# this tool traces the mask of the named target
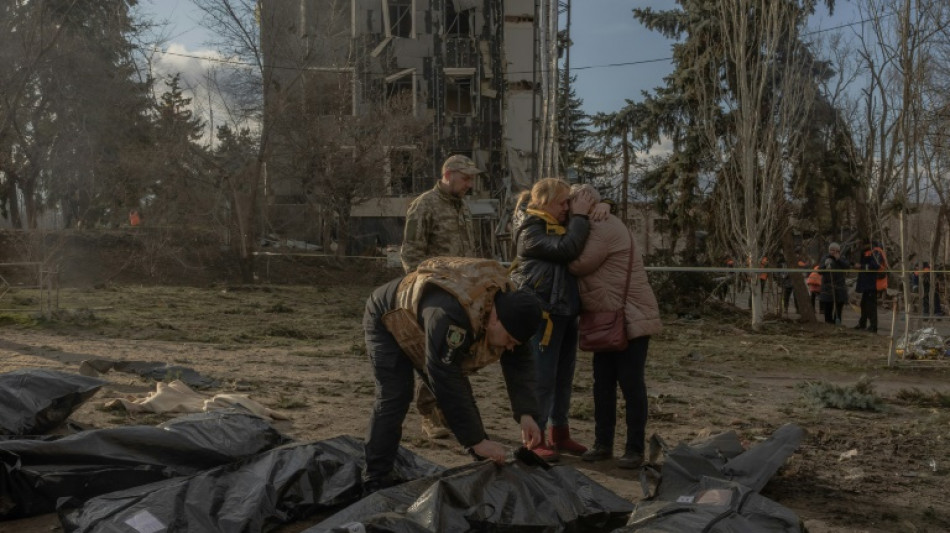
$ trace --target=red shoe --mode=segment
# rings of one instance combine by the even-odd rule
[[[566,425],[562,426],[551,426],[551,440],[553,447],[560,451],[573,455],[582,455],[589,449],[572,439],[571,440],[569,426]]]
[[[531,451],[546,461],[550,463],[558,462],[560,457],[556,449],[552,446],[550,446],[545,440],[540,444],[531,450]]]

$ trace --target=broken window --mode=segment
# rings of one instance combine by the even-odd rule
[[[411,99],[413,91],[412,76],[408,76],[386,84],[386,96],[387,102],[392,102],[395,100],[406,100]]]
[[[453,0],[448,0],[445,2],[444,17],[444,26],[446,36],[472,36],[474,9],[457,10]]]
[[[418,170],[417,168],[416,151],[415,147],[404,147],[390,148],[389,153],[387,175],[387,186],[389,194],[398,196],[401,195],[415,194],[414,182]]]
[[[447,113],[462,115],[473,115],[473,77],[458,77],[446,76],[445,103],[445,109]]]
[[[385,0],[388,5],[389,27],[389,36],[410,38],[413,37],[413,10],[412,6],[413,0]]]
[[[415,90],[414,75],[415,69],[407,69],[389,76],[385,80],[385,101],[392,111],[404,114],[414,114]]]

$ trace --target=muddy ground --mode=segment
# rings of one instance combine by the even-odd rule
[[[651,341],[647,370],[650,405],[648,434],[655,433],[671,444],[734,429],[749,446],[769,436],[780,426],[793,421],[808,432],[801,446],[762,493],[798,512],[810,532],[950,531],[950,360],[887,366],[888,337],[823,325],[802,325],[789,320],[770,320],[761,331],[753,332],[743,311],[719,305],[705,307],[698,320],[664,316],[666,330]],[[364,436],[373,395],[373,381],[363,345],[360,322],[364,300],[375,285],[399,274],[379,267],[347,265],[328,268],[304,285],[208,285],[199,288],[101,283],[58,291],[58,312],[46,319],[34,313],[47,295],[14,287],[0,301],[0,372],[31,367],[75,371],[84,359],[160,361],[188,366],[225,384],[218,390],[241,392],[291,418],[276,426],[299,441],[320,440],[343,434]],[[170,416],[129,414],[102,408],[109,399],[140,397],[155,387],[137,376],[113,372],[106,376],[112,382],[72,415],[75,422],[90,428],[159,423]],[[496,365],[472,379],[486,427],[493,438],[515,445],[519,431],[509,416],[500,372]],[[453,440],[427,440],[421,432],[418,415],[412,410],[405,424],[404,445],[434,462],[453,467],[470,461]],[[576,370],[571,427],[578,441],[592,444],[591,355],[581,352]],[[819,405],[810,389],[827,386],[852,388],[864,377],[870,382],[881,411],[837,409]],[[567,456],[562,463],[576,468],[633,502],[642,497],[636,473],[618,469],[610,462],[589,464]],[[56,517],[48,516],[0,524],[0,531],[43,532],[59,530]],[[311,523],[286,525],[280,531],[299,531]]]

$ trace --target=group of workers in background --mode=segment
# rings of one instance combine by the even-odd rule
[[[878,326],[877,309],[880,301],[888,295],[889,265],[885,251],[881,244],[865,237],[858,240],[854,257],[849,258],[838,242],[830,242],[826,254],[815,264],[799,253],[794,265],[789,264],[780,253],[776,260],[776,268],[812,269],[804,278],[810,297],[810,304],[814,310],[816,301],[826,323],[841,325],[844,306],[850,301],[849,276],[857,272],[853,290],[860,298],[860,316],[854,329],[877,332]],[[911,292],[920,294],[920,311],[926,316],[931,316],[931,279],[934,280],[933,316],[943,316],[940,302],[941,276],[931,276],[930,262],[916,263],[909,280]],[[793,278],[789,271],[772,272],[771,278],[781,290],[780,310],[787,314],[793,299]],[[742,291],[744,287],[743,275],[737,274],[732,277],[721,277],[717,292],[720,299],[725,300],[730,285]],[[758,282],[764,295],[769,278],[769,272],[764,271],[752,275]],[[758,266],[767,269],[770,263],[768,257],[763,257]],[[726,258],[723,263],[727,268],[733,268],[735,264],[731,258]],[[795,301],[796,312],[799,307]]]

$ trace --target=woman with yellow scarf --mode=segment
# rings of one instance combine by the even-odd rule
[[[571,188],[566,181],[556,178],[545,178],[536,182],[530,191],[525,191],[520,195],[515,210],[517,214],[523,209],[524,218],[515,229],[517,255],[511,276],[516,285],[535,294],[540,302],[546,318],[530,341],[537,365],[537,387],[540,413],[538,423],[544,435],[541,443],[533,451],[550,462],[558,461],[558,451],[579,455],[587,448],[571,439],[568,418],[578,339],[577,319],[580,307],[577,279],[567,270],[568,263],[579,256],[584,247],[590,228],[587,214],[594,202],[588,194],[571,199]],[[544,431],[550,421],[550,433]]]

